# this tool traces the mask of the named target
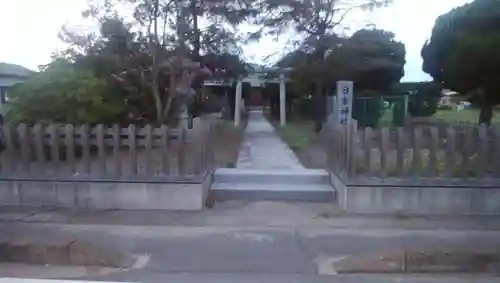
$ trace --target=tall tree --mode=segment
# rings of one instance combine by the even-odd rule
[[[335,87],[336,80],[350,80],[354,81],[356,85],[356,89],[367,90],[387,91],[404,76],[405,55],[406,53],[404,44],[396,40],[394,33],[378,29],[361,29],[349,37],[339,37],[335,46],[329,49],[329,53],[323,61],[321,65],[317,65],[314,59],[314,55],[300,50],[290,53],[281,60],[278,65],[284,67],[294,67],[293,75],[294,79],[308,85],[318,80],[323,81],[323,85],[330,90]],[[320,73],[316,72],[321,69]]]
[[[96,0],[90,7],[86,13],[99,21],[103,25],[112,17],[117,17],[116,6],[124,3],[130,6],[133,12],[133,20],[130,24],[137,30],[133,39],[137,49],[125,48],[128,53],[126,58],[122,58],[121,62],[127,62],[124,72],[120,72],[121,81],[128,84],[128,89],[138,89],[131,86],[129,82],[134,80],[131,76],[142,79],[141,88],[148,87],[155,106],[155,116],[157,121],[165,120],[169,116],[169,112],[172,101],[177,96],[174,87],[169,88],[169,92],[165,92],[163,88],[166,84],[160,81],[165,80],[166,68],[171,67],[170,73],[175,72],[181,76],[180,63],[173,63],[169,60],[172,56],[176,56],[178,60],[182,57],[191,59],[198,63],[208,54],[213,54],[219,56],[237,56],[239,51],[238,38],[230,26],[235,25],[242,21],[247,13],[237,5],[239,0],[224,1],[194,0],[112,0],[104,1]],[[204,76],[199,76],[194,81],[192,86],[196,89],[200,87]],[[210,18],[209,25],[201,26],[198,21]],[[104,45],[108,47],[112,42],[107,40]],[[114,30],[116,34],[121,35],[118,28]],[[105,36],[101,28],[101,37]],[[202,67],[207,64],[201,62]],[[181,62],[187,62],[183,58]]]
[[[393,1],[387,0],[350,0],[346,1],[340,0],[255,0],[252,6],[257,7],[261,12],[254,22],[263,25],[263,28],[258,31],[277,35],[290,28],[294,29],[299,39],[296,43],[299,49],[303,50],[308,53],[312,54],[311,60],[318,66],[316,75],[321,75],[323,62],[327,51],[339,43],[339,38],[337,34],[341,25],[348,14],[354,10],[360,9],[369,10],[390,4]],[[324,81],[319,79],[314,83],[315,89],[313,97],[315,102],[315,125],[316,131],[319,131],[325,118],[324,100],[325,90]]]
[[[164,26],[168,25],[169,29],[175,31],[171,38],[177,43],[176,50],[177,55],[186,56],[203,66],[207,65],[203,61],[204,55],[211,54],[236,56],[240,53],[239,38],[235,32],[234,27],[243,21],[248,16],[253,14],[252,10],[246,7],[238,0],[223,1],[217,0],[172,0],[168,1],[162,0],[161,1],[166,3],[162,9],[165,13],[158,15],[163,17]],[[128,0],[136,3],[136,9],[156,5],[160,0],[154,0],[155,2],[140,0]],[[203,82],[203,76],[197,76],[194,80],[192,86],[197,93]],[[151,10],[156,11],[156,9],[148,8],[149,13],[142,13],[144,15],[150,15]],[[209,24],[202,25],[202,19]]]
[[[492,107],[500,102],[500,56],[498,52],[500,48],[500,2],[495,0],[477,0],[456,8],[438,17],[435,23],[430,40],[422,47],[423,70],[433,77],[435,81],[442,84],[444,88],[450,88],[463,94],[474,93],[470,101],[481,106],[481,111],[479,117],[479,123],[491,123],[492,113]]]
[[[378,29],[361,29],[349,37],[339,37],[335,46],[329,49],[329,53],[324,60],[322,64],[318,66],[314,59],[314,55],[299,50],[291,53],[280,61],[281,66],[290,66],[294,68],[292,75],[293,79],[307,94],[313,91],[311,86],[317,81],[322,81],[324,88],[331,93],[336,86],[336,80],[354,80],[356,93],[363,91],[363,96],[372,95],[379,96],[383,93],[388,93],[400,80],[404,75],[405,55],[405,48],[404,44],[396,40],[394,33]],[[376,123],[380,112],[380,99],[372,99],[369,109],[373,109],[373,115],[368,116],[371,123]],[[366,109],[365,105],[360,106],[355,102],[353,109]],[[362,119],[359,123],[363,123],[368,119]],[[369,101],[365,99],[363,103]]]

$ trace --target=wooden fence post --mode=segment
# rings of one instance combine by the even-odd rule
[[[397,169],[396,167],[396,172],[398,176],[403,176],[406,174],[405,163],[405,159],[404,161],[406,149],[405,144],[407,144],[406,142],[406,138],[404,128],[400,127],[398,127],[396,131],[396,137],[397,141],[396,150],[396,163]]]
[[[478,177],[483,177],[485,173],[485,170],[488,169],[488,165],[489,155],[488,157],[490,146],[488,132],[488,126],[484,123],[483,123],[479,126],[478,130],[479,144],[478,153],[479,151],[478,161],[475,167],[476,167]]]
[[[8,174],[15,170],[16,168],[16,159],[14,155],[15,155],[15,148],[14,144],[16,135],[14,129],[16,128],[11,124],[7,124],[2,127],[5,140],[5,147],[4,151],[6,156],[5,161],[2,165],[1,170],[2,170],[2,174]]]
[[[59,136],[57,126],[53,124],[48,127],[49,136],[50,136],[51,157],[51,161],[54,171],[55,174],[59,174],[61,169],[60,163],[59,140]]]
[[[17,130],[20,143],[21,163],[21,167],[22,173],[29,173],[30,171],[30,163],[31,159],[30,144],[31,146],[29,133],[27,125],[23,123],[19,125]]]
[[[106,156],[106,149],[104,133],[104,128],[102,124],[100,124],[95,127],[96,133],[96,141],[98,152],[98,164],[97,169],[98,173],[101,177],[105,177],[107,175]]]
[[[136,138],[137,130],[135,125],[131,124],[128,128],[128,142],[129,158],[130,162],[129,173],[129,177],[136,177],[137,175],[138,164],[137,147],[137,143]]]
[[[75,172],[76,170],[75,157],[75,147],[74,130],[74,126],[70,124],[69,124],[65,126],[65,135],[66,157],[66,163],[72,176]]]
[[[348,153],[347,160],[348,164],[347,165],[348,170],[347,171],[347,176],[354,176],[356,172],[356,153],[357,149],[358,125],[357,120],[351,119],[350,118],[348,136],[349,138],[347,142],[347,155]]]
[[[33,131],[34,135],[34,140],[35,146],[34,144],[35,149],[37,165],[37,171],[41,174],[45,169],[46,163],[44,143],[44,138],[45,134],[43,125],[37,123],[34,127]]]
[[[121,147],[121,128],[119,125],[115,124],[112,128],[112,133],[113,137],[112,142],[113,160],[114,174],[116,178],[120,178],[122,175],[122,168]]]
[[[456,163],[455,156],[455,131],[452,127],[448,127],[446,130],[447,135],[446,140],[446,153],[445,172],[445,176],[447,177],[451,177],[453,176]]]
[[[170,135],[169,129],[167,125],[162,125],[161,128],[161,145],[162,143],[161,149],[162,153],[161,154],[161,172],[163,175],[167,175],[170,171],[170,164],[169,143],[169,137],[170,139],[169,133]]]
[[[90,139],[89,134],[90,136],[89,126],[87,125],[82,125],[79,130],[80,130],[81,150],[82,162],[83,170],[82,170],[84,174],[90,174],[91,172],[90,148]]]
[[[153,131],[152,126],[149,124],[145,126],[145,153],[144,160],[145,176],[149,176],[153,175],[153,169],[154,167],[152,163],[153,163],[152,155],[153,139]]]
[[[418,126],[417,127],[413,129],[412,142],[413,149],[412,170],[412,175],[417,177],[421,174],[422,168],[422,160],[421,156],[422,144],[422,128]]]
[[[366,169],[366,173],[369,174],[371,173],[371,163],[372,165],[371,157],[372,153],[371,155],[372,149],[371,151],[372,136],[373,130],[371,127],[368,127],[364,128],[364,142],[363,140],[364,146],[364,161]]]
[[[388,170],[387,155],[389,152],[389,128],[383,128],[379,130],[380,136],[380,142],[379,146],[380,160],[380,176],[383,178],[387,177],[388,173]]]
[[[183,175],[185,170],[185,148],[186,132],[185,128],[181,125],[177,128],[177,174],[179,175]]]
[[[474,128],[470,127],[466,127],[465,130],[465,135],[463,139],[462,154],[462,176],[468,176],[471,165],[471,161],[470,159],[472,150],[473,142]]]
[[[438,165],[439,160],[438,156],[439,152],[439,135],[437,127],[433,127],[429,129],[430,131],[430,138],[429,159],[428,170],[430,177],[434,177],[440,173],[438,171],[439,167],[439,163]]]

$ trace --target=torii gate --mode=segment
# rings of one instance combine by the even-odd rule
[[[270,71],[273,72],[279,72],[279,79],[260,79],[260,84],[268,82],[280,84],[279,91],[280,99],[280,126],[286,126],[286,81],[289,81],[285,77],[285,73],[291,70],[290,68],[276,69],[278,68],[271,68]],[[249,77],[237,80],[235,99],[235,105],[234,122],[234,126],[239,126],[241,122],[241,116],[242,86],[243,82],[247,82],[250,80]]]

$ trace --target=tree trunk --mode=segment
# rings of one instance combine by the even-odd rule
[[[491,105],[487,104],[483,104],[481,107],[479,118],[479,124],[485,123],[488,125],[490,125],[493,114],[493,110]]]
[[[170,118],[170,110],[172,106],[172,102],[173,100],[176,96],[176,90],[177,86],[176,84],[175,73],[172,72],[172,69],[171,72],[169,79],[169,87],[167,100],[165,104],[165,107],[163,111],[163,114],[166,120]]]
[[[151,87],[155,103],[156,117],[156,122],[160,123],[164,122],[163,119],[163,112],[159,89],[158,86],[158,79],[153,79],[153,82]]]
[[[194,34],[193,49],[193,59],[195,62],[199,62],[200,58],[201,40],[201,33],[199,29],[199,27],[198,20],[199,22],[198,6],[197,4],[198,0],[192,0],[191,3],[191,8],[193,19],[193,30]]]
[[[319,66],[318,72],[319,71],[317,75],[319,79],[315,84],[315,90],[312,97],[313,101],[314,116],[315,132],[318,133],[321,131],[325,117],[326,108],[325,106],[325,102],[323,98],[324,94],[324,86],[321,75],[322,71],[321,71],[323,64],[324,59],[327,48],[323,47],[321,44],[316,51],[315,56],[315,60],[317,63],[318,68]]]
[[[193,61],[200,63],[200,67],[202,67],[201,60],[200,52],[201,48],[201,33],[199,29],[199,9],[198,0],[191,0],[191,6],[190,6],[192,14],[193,20],[193,31],[194,35],[193,46],[193,50],[192,57]],[[195,106],[192,113],[190,113],[192,117],[197,116],[197,112],[201,117],[203,99],[202,98],[201,90],[203,86],[204,78],[195,78],[194,83],[192,86],[196,94],[194,97],[193,105]]]
[[[160,43],[158,37],[158,19],[157,14],[159,10],[159,0],[156,0],[154,8],[155,17],[154,22],[154,32],[155,38],[153,43],[152,41],[152,58],[153,62],[152,67],[152,83],[151,87],[155,103],[156,115],[156,119],[158,123],[164,122],[163,119],[162,102],[159,89],[159,77],[158,60],[160,49]]]
[[[488,125],[492,124],[491,123],[492,118],[493,114],[493,109],[492,104],[488,101],[487,96],[488,98],[488,93],[482,90],[480,91],[481,99],[481,107],[479,117],[479,124],[485,123]]]
[[[321,131],[323,122],[323,115],[322,111],[321,111],[324,106],[322,102],[322,86],[320,82],[316,82],[315,90],[312,97],[313,101],[313,105],[314,113],[313,117],[315,126],[315,132],[318,133]]]

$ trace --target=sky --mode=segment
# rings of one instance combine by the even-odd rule
[[[74,28],[84,27],[80,12],[86,8],[86,0],[26,0],[22,1],[0,0],[0,33],[2,37],[0,41],[0,62],[5,62],[19,64],[34,70],[40,65],[48,63],[53,52],[64,46],[57,37],[62,25],[68,24]],[[430,34],[436,17],[457,6],[464,4],[467,0],[394,0],[394,4],[389,7],[380,9],[370,13],[353,13],[347,23],[351,26],[351,30],[362,27],[365,22],[374,23],[377,27],[392,31],[396,34],[396,38],[405,44],[407,52],[404,81],[416,81],[429,80],[428,76],[421,71],[421,64],[420,49]],[[274,59],[283,53],[285,43],[291,35],[287,34],[276,40],[270,37],[244,47],[244,58],[256,63],[263,63],[268,55],[275,54]]]

